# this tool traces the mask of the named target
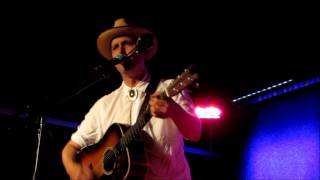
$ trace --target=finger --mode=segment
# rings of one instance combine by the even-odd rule
[[[159,98],[160,97],[160,93],[158,92],[156,92],[152,94],[151,97],[152,98]]]
[[[157,103],[157,105],[162,106],[166,106],[167,104],[168,103],[164,100],[159,100],[155,103]]]
[[[155,107],[154,106],[150,106],[150,113],[152,116],[156,116],[155,109]]]
[[[151,99],[149,101],[150,106],[151,104],[152,106],[155,102],[155,100]]]

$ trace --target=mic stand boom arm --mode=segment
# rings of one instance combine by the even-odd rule
[[[42,134],[44,125],[45,123],[45,118],[42,111],[40,114],[37,118],[39,118],[39,127],[37,131],[37,142],[36,153],[34,169],[32,180],[36,180],[36,177],[38,169],[39,155],[40,151],[41,139]],[[53,104],[55,105],[59,105],[64,103],[79,95],[86,90],[104,80],[110,78],[110,76],[108,73],[107,75],[103,73],[102,72],[102,77],[94,81],[79,89],[79,90],[72,94],[66,97],[61,99],[55,103]],[[103,69],[103,67],[99,65],[99,69]]]

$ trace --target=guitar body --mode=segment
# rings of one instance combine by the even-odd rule
[[[146,157],[144,151],[144,144],[142,138],[137,138],[127,147],[122,147],[124,148],[121,152],[117,152],[113,151],[126,131],[131,127],[119,124],[113,124],[107,131],[101,140],[97,144],[84,148],[81,152],[79,157],[81,162],[83,166],[87,166],[93,171],[96,178],[99,179],[128,179],[132,178],[137,179],[144,179],[144,176],[147,172],[148,167]]]

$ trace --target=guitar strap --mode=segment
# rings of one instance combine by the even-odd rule
[[[149,111],[148,107],[147,109],[149,103],[150,95],[155,92],[156,89],[160,81],[160,79],[156,78],[151,78],[151,79],[145,91],[146,95],[144,99],[143,104],[141,106],[138,116],[138,120],[144,115],[145,111]]]

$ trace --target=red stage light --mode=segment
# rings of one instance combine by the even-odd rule
[[[204,107],[196,106],[195,109],[195,114],[196,114],[198,118],[203,119],[220,119],[222,113],[221,109],[217,108],[219,107],[212,106],[208,106]]]

